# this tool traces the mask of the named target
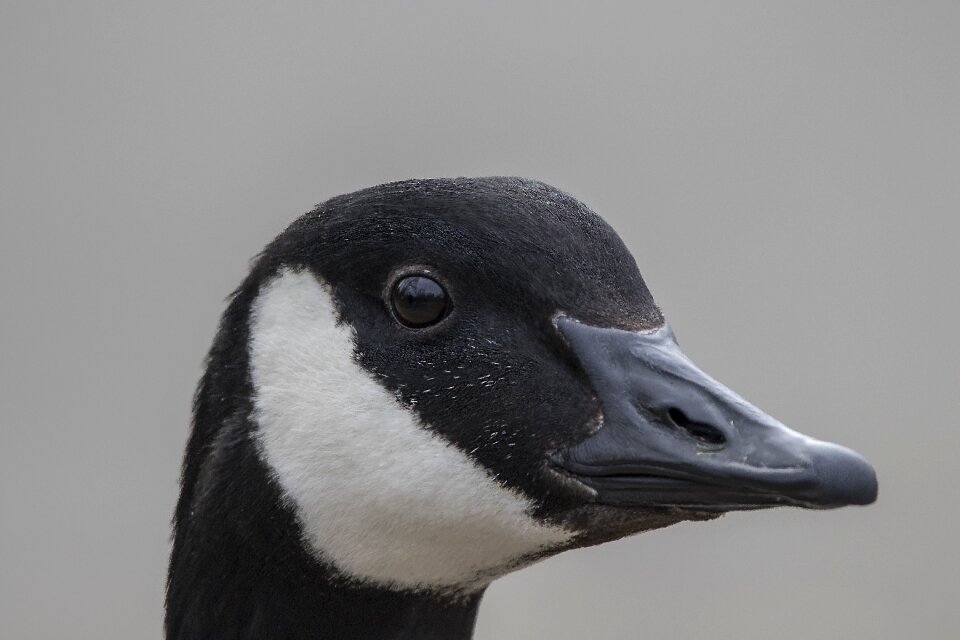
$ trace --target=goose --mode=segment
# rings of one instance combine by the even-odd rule
[[[227,304],[195,396],[193,425],[184,456],[167,583],[165,630],[167,640],[471,638],[483,591],[495,578],[555,554],[686,521],[710,520],[730,511],[789,506],[820,509],[872,503],[878,494],[875,472],[856,452],[793,432],[704,373],[684,355],[622,240],[599,216],[573,197],[541,182],[515,177],[411,180],[386,184],[335,197],[295,221],[263,250]]]

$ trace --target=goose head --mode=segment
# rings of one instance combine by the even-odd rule
[[[551,554],[685,521],[710,519],[728,511],[784,506],[827,508],[873,502],[878,487],[871,467],[853,451],[794,433],[704,373],[683,354],[622,241],[603,220],[576,199],[542,183],[512,178],[405,181],[334,198],[302,217],[265,248],[225,312],[196,401],[194,429],[187,452],[171,562],[168,629],[189,629],[190,610],[284,609],[253,600],[284,597],[302,609],[311,607],[306,591],[413,594],[443,602],[472,601],[495,578]],[[220,601],[236,589],[247,595],[229,607]],[[269,581],[271,596],[248,583]]]

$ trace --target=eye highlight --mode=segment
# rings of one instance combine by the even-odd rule
[[[423,328],[437,323],[444,317],[449,306],[448,295],[442,286],[435,280],[429,277],[421,275],[409,275],[398,280],[390,290],[391,304],[396,317],[403,324],[412,328]]]

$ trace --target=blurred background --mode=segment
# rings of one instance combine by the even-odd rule
[[[410,177],[507,174],[539,178],[584,199],[622,234],[688,354],[707,371],[798,431],[854,447],[875,464],[882,488],[877,505],[830,512],[787,510],[728,515],[717,522],[679,526],[551,559],[496,582],[484,597],[477,630],[478,639],[689,638],[958,638],[960,464],[958,299],[960,178],[960,5],[950,2],[568,2],[54,2],[5,0],[0,7],[0,563],[0,638],[160,638],[169,530],[192,393],[226,296],[243,278],[250,257],[298,215],[331,196],[381,182]]]

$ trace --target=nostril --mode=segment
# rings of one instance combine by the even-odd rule
[[[708,424],[697,422],[689,419],[687,415],[681,410],[677,408],[670,408],[667,412],[669,418],[675,426],[682,430],[695,439],[703,443],[715,445],[721,445],[726,442],[726,438],[722,432],[717,428]]]

